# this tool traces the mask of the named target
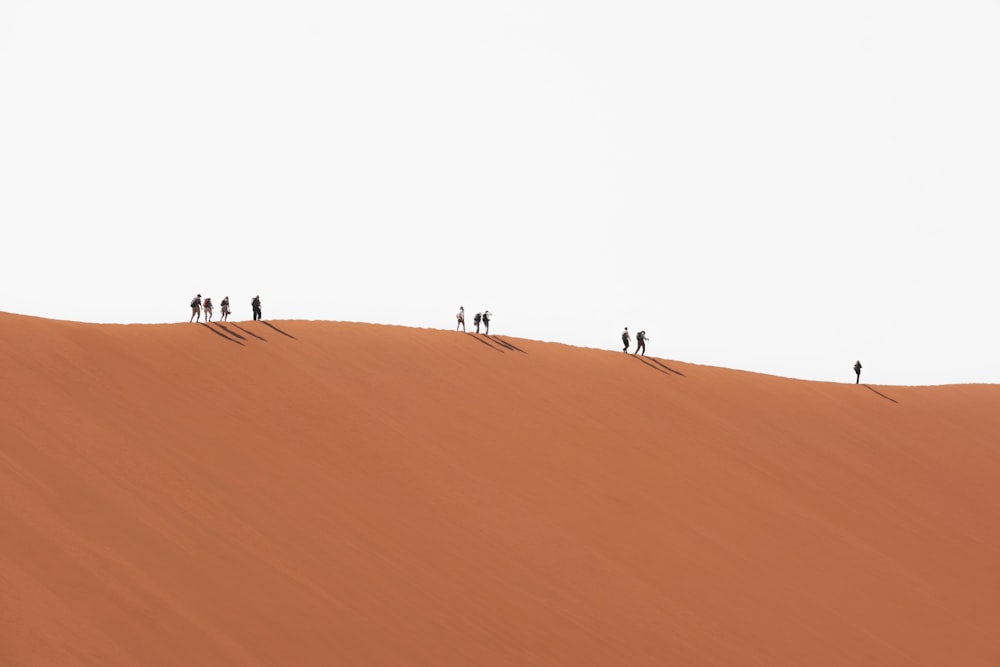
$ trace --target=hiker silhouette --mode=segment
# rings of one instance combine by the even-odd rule
[[[192,309],[192,314],[191,318],[189,322],[200,321],[201,309],[201,295],[199,294],[190,302],[190,306]]]
[[[641,331],[636,334],[636,349],[634,354],[640,354],[641,350],[641,356],[644,356],[645,350],[645,344],[648,339],[644,330]]]

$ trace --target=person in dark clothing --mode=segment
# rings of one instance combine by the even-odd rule
[[[485,334],[488,335],[489,331],[490,319],[491,313],[487,310],[482,313],[482,321],[485,328]]]
[[[191,318],[188,322],[193,322],[196,320],[200,323],[201,309],[201,295],[199,294],[191,301],[190,306],[192,309],[192,314]]]
[[[636,337],[636,341],[637,345],[636,350],[634,354],[639,354],[641,350],[641,356],[644,356],[645,350],[645,343],[648,338],[647,338],[644,330],[637,333]]]
[[[622,334],[622,341],[624,345],[623,352],[627,353],[628,348],[631,342],[631,338],[629,333],[627,327],[625,327]]]
[[[221,321],[227,321],[230,313],[230,306],[229,297],[225,296],[221,302],[220,306],[221,308]]]
[[[480,332],[480,325],[482,318],[482,314],[477,312],[474,318],[474,323],[477,335]]]
[[[255,295],[251,302],[251,304],[253,311],[253,320],[257,321],[262,319],[261,304],[259,295]]]
[[[853,367],[857,377],[856,380],[856,384],[859,384],[860,380],[860,375],[862,368],[862,363],[858,360]]]

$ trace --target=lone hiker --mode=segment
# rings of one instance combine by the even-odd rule
[[[255,295],[251,302],[251,304],[253,311],[253,320],[257,321],[262,319],[261,304],[259,295]]]
[[[203,307],[205,314],[206,322],[211,322],[213,313],[213,305],[210,297],[205,297],[203,303]]]
[[[227,321],[228,317],[230,313],[230,308],[229,297],[225,296],[221,302],[220,306],[221,310],[221,321]]]
[[[641,331],[636,334],[636,342],[637,346],[634,354],[639,354],[641,349],[641,356],[644,356],[645,350],[645,343],[648,339],[644,330]]]
[[[485,329],[485,334],[488,335],[489,331],[490,319],[491,313],[487,310],[482,313],[482,321],[484,325]]]
[[[474,323],[476,330],[476,334],[480,333],[480,325],[482,318],[482,314],[477,312],[474,318]]]
[[[191,301],[190,306],[192,309],[192,314],[191,318],[189,322],[200,321],[201,307],[201,295],[199,294]]]
[[[627,327],[625,327],[622,334],[622,340],[624,345],[623,352],[627,353],[628,348],[630,344],[631,340]]]
[[[856,380],[856,384],[859,384],[860,380],[860,376],[862,368],[862,363],[858,360],[853,367],[857,377]]]
[[[460,306],[460,308],[456,316],[457,320],[456,332],[461,326],[461,330],[464,332],[466,331],[465,327],[464,312],[464,306]]]

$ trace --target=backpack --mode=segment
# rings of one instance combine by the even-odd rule
[[[191,308],[198,307],[200,304],[200,300],[196,297],[191,301],[190,306]]]

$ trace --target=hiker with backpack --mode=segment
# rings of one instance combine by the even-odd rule
[[[636,341],[637,345],[636,350],[633,354],[639,354],[641,349],[641,356],[644,356],[645,350],[645,343],[648,339],[644,330],[637,333],[636,337]]]
[[[492,314],[487,310],[483,312],[482,321],[485,327],[485,334],[488,335],[489,331],[490,318]]]
[[[251,302],[251,304],[253,311],[253,320],[257,321],[262,319],[261,303],[259,295],[255,295]]]
[[[480,332],[480,325],[482,318],[482,313],[477,312],[474,318],[474,323],[477,335]]]
[[[627,353],[628,348],[631,342],[631,338],[629,333],[627,327],[625,327],[622,334],[622,341],[624,345],[623,352]]]
[[[466,331],[465,327],[464,312],[464,306],[460,306],[460,308],[456,316],[457,320],[456,332],[461,326],[461,329],[464,333]]]
[[[860,361],[861,360],[857,360],[854,366],[854,370],[856,374],[856,384],[859,384],[860,380],[860,374],[862,369],[862,365]]]
[[[220,305],[221,309],[221,314],[220,321],[227,321],[230,313],[230,306],[229,297],[225,296],[222,301]]]
[[[204,312],[205,312],[206,322],[211,322],[213,313],[213,305],[210,297],[205,297],[203,304]]]
[[[199,294],[191,301],[190,306],[192,309],[192,314],[191,318],[188,322],[193,322],[197,321],[200,322],[201,306],[201,295]]]

